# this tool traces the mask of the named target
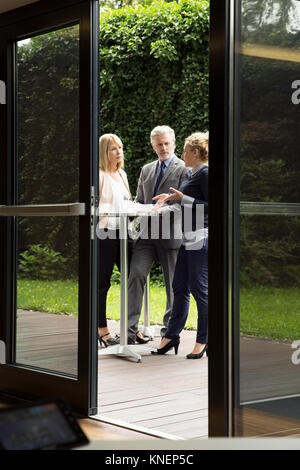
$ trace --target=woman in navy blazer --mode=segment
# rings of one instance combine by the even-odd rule
[[[186,166],[191,168],[178,190],[171,188],[172,194],[162,194],[152,199],[159,201],[155,206],[155,210],[159,210],[164,203],[171,200],[179,200],[182,208],[183,232],[183,240],[178,255],[173,282],[174,300],[173,307],[165,335],[154,354],[164,354],[174,347],[176,355],[177,354],[180,341],[180,334],[185,325],[189,310],[190,293],[195,299],[197,304],[198,316],[197,334],[196,341],[192,352],[185,357],[189,359],[197,359],[208,353],[208,141],[209,137],[208,133],[194,133],[185,140],[183,158]]]

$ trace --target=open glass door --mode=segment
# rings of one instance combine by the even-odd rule
[[[97,409],[97,342],[95,318],[96,306],[96,255],[94,217],[93,209],[97,184],[97,50],[98,1],[70,2],[61,2],[58,11],[56,3],[45,11],[27,9],[20,21],[0,29],[1,63],[1,79],[7,86],[7,105],[1,107],[1,158],[2,162],[0,215],[1,233],[1,275],[0,336],[2,347],[0,371],[0,392],[32,399],[60,395],[77,411],[85,415],[95,414]]]
[[[235,112],[235,152],[234,177],[236,181],[236,200],[240,201],[233,218],[234,226],[234,268],[237,273],[234,289],[233,317],[235,346],[233,361],[234,435],[241,436],[290,436],[299,434],[300,424],[299,328],[300,234],[300,193],[298,184],[300,173],[298,153],[300,141],[299,115],[300,39],[300,2],[295,0],[259,2],[242,0],[236,13],[237,22],[235,92],[234,104]]]
[[[210,291],[209,310],[210,352],[209,391],[210,436],[299,436],[300,420],[299,340],[299,270],[300,260],[299,227],[300,218],[299,167],[298,151],[299,147],[300,61],[299,46],[300,4],[299,0],[238,0],[211,0],[210,143],[210,218],[215,230],[210,232]]]

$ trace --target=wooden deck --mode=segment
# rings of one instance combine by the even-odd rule
[[[136,363],[126,358],[113,356],[99,356],[98,411],[102,419],[117,420],[119,424],[130,425],[136,430],[141,429],[184,439],[206,438],[208,434],[208,361],[206,357],[200,360],[188,360],[184,357],[192,348],[195,338],[195,332],[185,331],[182,335],[178,356],[171,352],[164,356],[154,356],[148,353],[142,355],[142,363]],[[300,395],[300,365],[294,364],[291,357],[294,350],[289,343],[246,337],[241,337],[240,376],[241,403],[274,398],[282,398]],[[17,352],[17,362],[73,374],[77,372],[77,319],[73,317],[47,314],[38,312],[19,311],[17,326],[18,347]],[[267,426],[268,420],[261,419],[261,411],[250,409],[246,405],[243,416],[244,430],[246,435],[260,434],[258,428],[265,435],[273,431]],[[289,415],[287,419],[296,419],[298,423],[287,421],[284,427],[278,424],[276,434],[283,428],[287,434],[290,430],[299,429],[300,412],[299,416]],[[118,323],[110,321],[111,332],[118,332]],[[158,344],[159,338],[148,346]]]
[[[138,363],[119,357],[101,356],[99,360],[99,414],[134,425],[186,439],[203,438],[208,436],[208,380],[207,357],[195,361],[186,359],[186,354],[191,352],[195,339],[195,331],[185,331],[181,337],[181,342],[177,356],[172,351],[163,356],[154,356],[148,353],[142,355],[142,362]],[[159,342],[159,337],[145,346],[156,346]],[[110,327],[112,332],[117,331],[117,325],[111,322]]]
[[[137,363],[123,357],[109,356],[99,356],[98,412],[103,419],[108,418],[149,432],[151,430],[160,434],[184,439],[205,438],[208,434],[207,357],[195,361],[186,359],[185,355],[191,351],[195,340],[195,332],[184,331],[177,356],[172,352],[160,357],[142,353],[142,363]],[[41,312],[18,311],[17,334],[18,339],[17,362],[68,373],[76,374],[77,366],[77,352],[76,347],[77,321],[75,317],[46,314]],[[110,326],[111,332],[118,331],[118,323],[111,321]],[[158,337],[154,342],[148,344],[153,346],[160,341]]]

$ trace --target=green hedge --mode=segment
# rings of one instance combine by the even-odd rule
[[[208,2],[191,0],[178,3],[157,2],[147,6],[125,7],[119,10],[101,9],[99,50],[100,58],[100,133],[111,132],[119,134],[125,144],[126,166],[132,192],[135,193],[138,176],[142,165],[155,157],[149,142],[150,131],[156,124],[168,124],[174,128],[177,135],[178,153],[182,151],[183,139],[193,131],[208,129],[208,43],[209,21]],[[74,26],[33,38],[28,44],[18,46],[19,164],[20,179],[19,194],[19,203],[28,204],[70,202],[78,200],[78,113],[79,57],[78,27]],[[78,221],[73,218],[49,218],[45,220],[23,218],[20,222],[19,250],[24,253],[30,245],[41,245],[42,249],[58,251],[65,259],[64,272],[67,277],[77,276],[77,265]]]
[[[209,1],[185,0],[180,3],[157,1],[148,6],[126,7],[118,10],[102,9],[100,16],[100,133],[116,133],[121,137],[125,148],[126,168],[132,192],[135,193],[140,169],[147,162],[156,158],[149,141],[150,132],[155,125],[167,124],[175,130],[177,141],[177,154],[181,154],[185,137],[196,131],[208,129],[208,69]]]
[[[46,204],[67,203],[79,201],[79,50],[79,26],[72,26],[63,30],[50,32],[31,39],[29,43],[19,44],[17,48],[18,106],[18,169],[19,173],[18,204]],[[25,252],[31,245],[40,246],[41,252],[35,253],[36,259],[43,259],[42,254],[54,250],[67,259],[64,265],[63,272],[66,277],[77,277],[78,265],[78,217],[25,217],[19,219],[18,247],[20,252]],[[52,275],[51,270],[48,270],[49,279]]]
[[[156,125],[167,124],[175,130],[178,156],[182,153],[184,139],[193,132],[201,130],[208,130],[208,106],[209,90],[208,71],[209,1],[184,0],[180,3],[157,1],[145,6],[126,7],[118,10],[101,9],[100,19],[100,133],[116,133],[122,138],[125,150],[125,167],[133,194],[135,193],[141,167],[156,157],[149,142],[150,132]],[[151,272],[151,282],[162,282],[161,266],[155,262]]]
[[[177,138],[177,155],[182,152],[184,138],[195,130],[208,130],[208,73],[209,1],[182,0],[178,3],[157,1],[147,6],[132,6],[114,10],[103,8],[100,15],[99,55],[100,59],[100,134],[111,132],[119,134],[125,145],[126,168],[131,189],[134,194],[142,165],[156,158],[148,139],[151,129],[158,124],[167,124],[174,128]],[[25,46],[18,48],[19,137],[20,204],[56,202],[69,202],[78,200],[78,51],[78,27],[73,27],[34,38]],[[291,105],[290,96],[291,77],[299,78],[299,64],[252,57],[241,57],[241,83],[243,110],[242,120],[241,177],[241,200],[249,201],[299,202],[300,193],[299,178],[300,167],[299,150],[299,107]],[[300,272],[299,217],[251,217],[241,217],[241,279],[243,284],[300,285]],[[77,276],[77,250],[78,219],[67,218],[22,218],[19,236],[19,248],[22,253],[31,245],[40,245],[59,252],[67,260],[62,269],[66,277]],[[300,36],[270,23],[259,30],[261,18],[260,9],[267,7],[257,0],[249,2],[244,18],[243,38],[246,42],[299,48]],[[159,271],[155,268],[152,279],[159,280]]]

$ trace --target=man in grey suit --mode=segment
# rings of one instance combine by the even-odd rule
[[[138,331],[138,324],[142,306],[145,284],[152,265],[155,260],[159,260],[163,271],[167,297],[166,309],[164,314],[161,334],[163,338],[172,309],[173,299],[172,282],[179,248],[181,244],[181,225],[180,221],[180,235],[174,226],[174,220],[170,215],[178,210],[178,203],[164,208],[164,212],[160,217],[160,226],[159,235],[152,238],[150,233],[147,238],[142,236],[137,240],[133,252],[130,268],[130,274],[128,282],[128,344],[134,344],[136,340],[140,343],[147,343],[150,338],[143,338]],[[152,131],[150,137],[152,146],[158,157],[156,161],[147,164],[141,169],[135,202],[146,204],[152,204],[154,195],[169,192],[170,187],[178,188],[185,176],[187,171],[183,161],[175,156],[175,133],[169,126],[157,126]],[[170,237],[162,235],[165,215],[166,224],[170,225]]]

